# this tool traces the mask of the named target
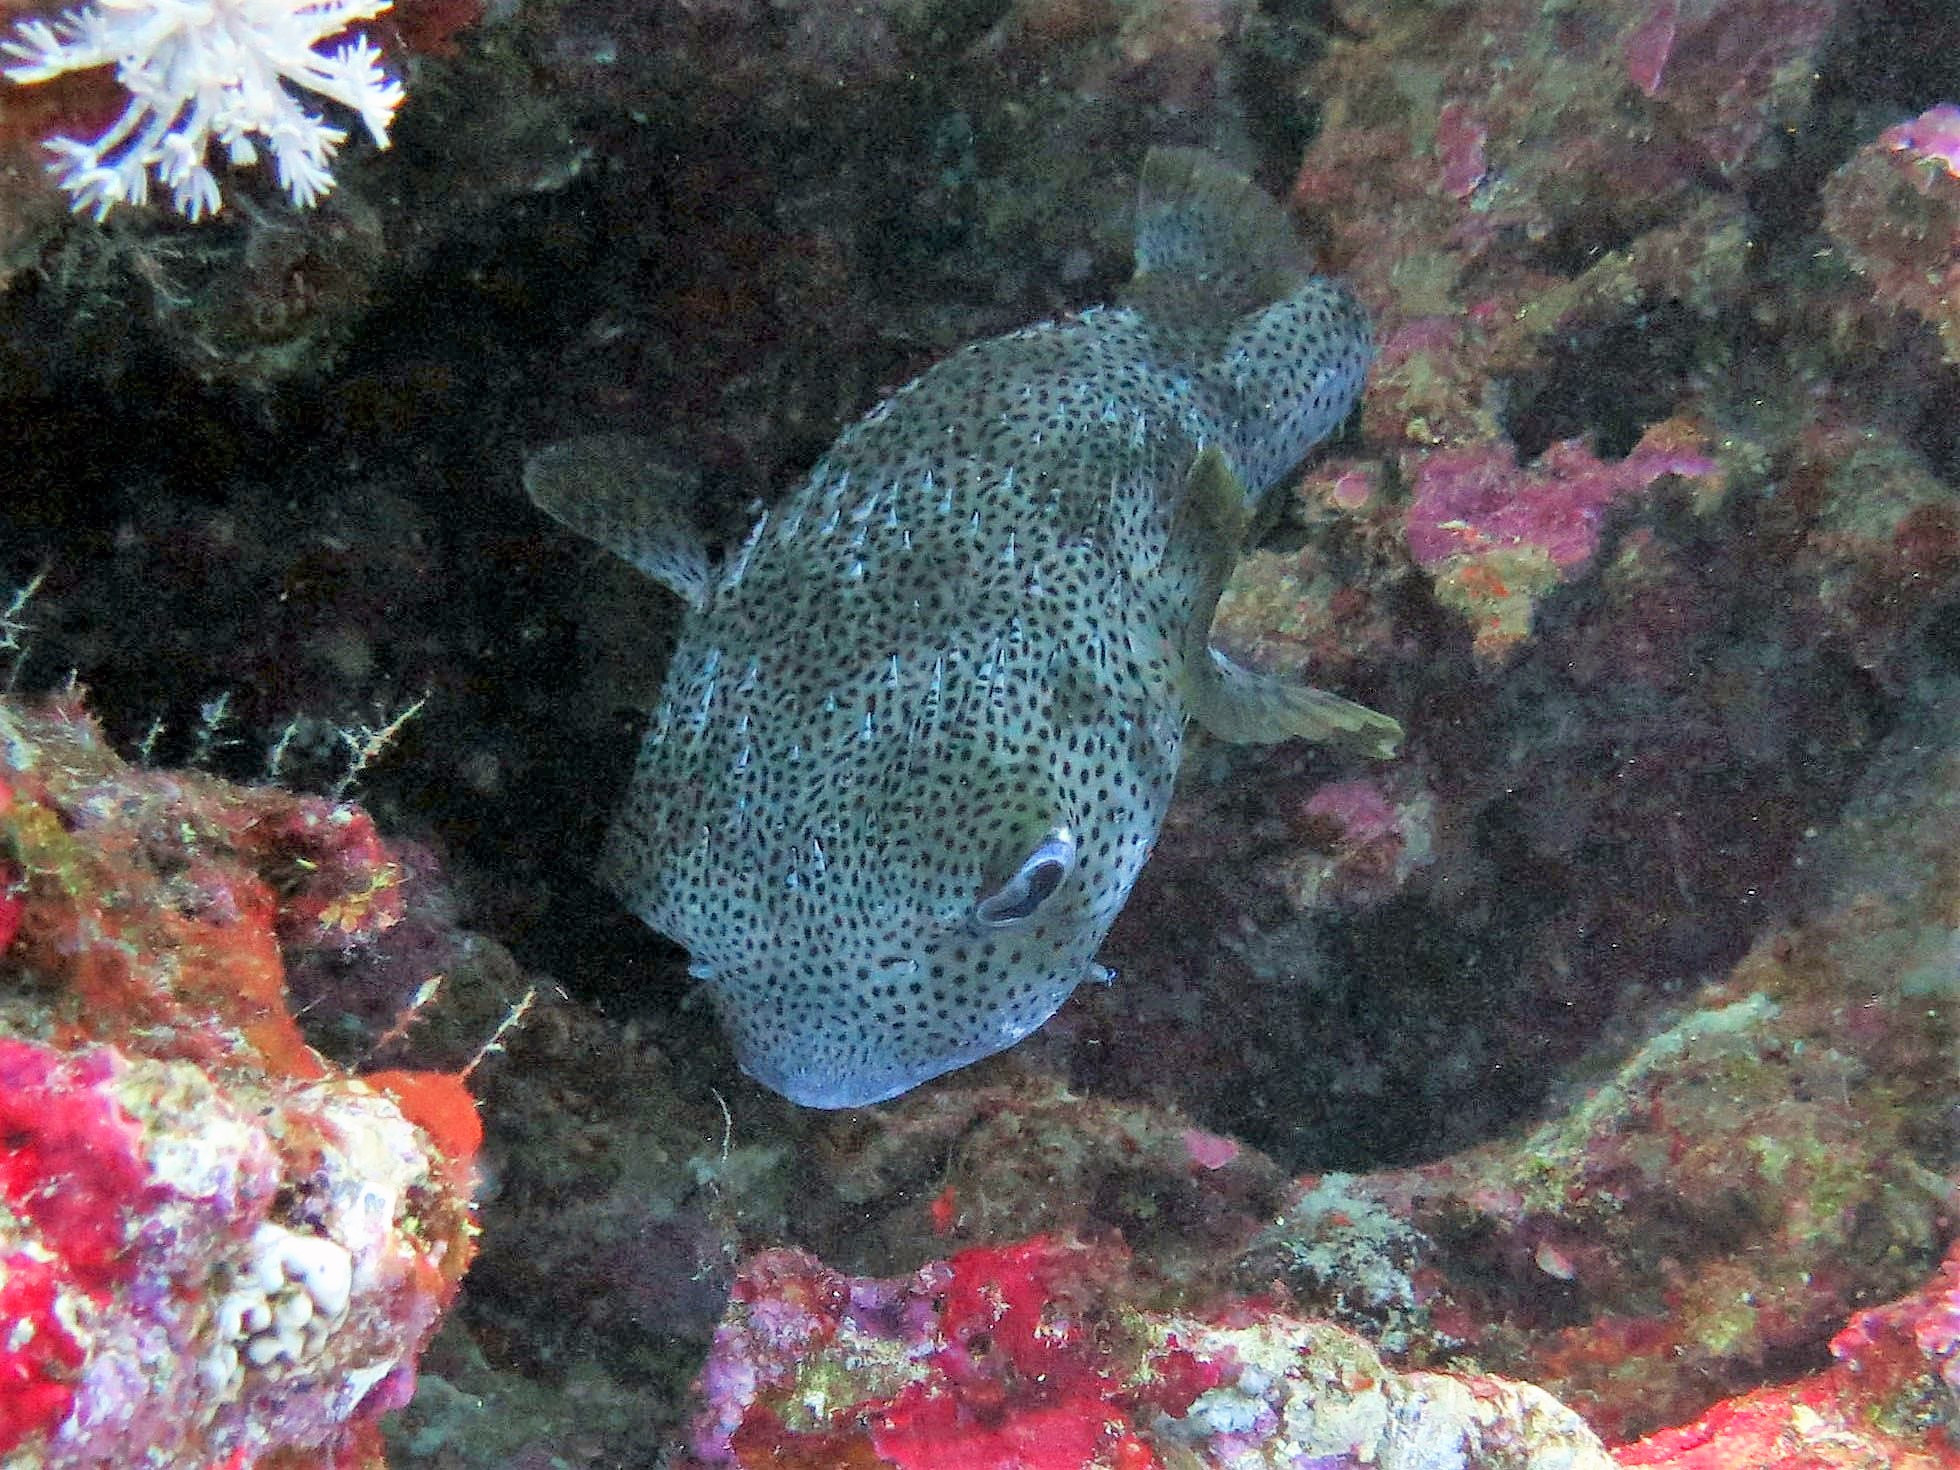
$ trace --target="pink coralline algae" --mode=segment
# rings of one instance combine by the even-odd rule
[[[1731,166],[1749,155],[1771,110],[1787,106],[1804,82],[1800,68],[1826,32],[1838,9],[1830,0],[1780,0],[1776,3],[1739,3],[1735,0],[1656,0],[1634,24],[1623,44],[1627,76],[1645,97],[1656,101],[1672,122],[1701,131],[1700,142],[1717,166]]]
[[[1637,359],[1673,332],[1682,343],[1746,298],[1752,225],[1736,193],[1779,159],[1771,140],[1802,115],[1826,38],[1843,8],[1834,0],[1620,0],[1577,9],[1483,0],[1446,11],[1401,2],[1375,8],[1363,33],[1333,46],[1313,81],[1328,118],[1297,173],[1295,201],[1329,232],[1328,262],[1348,275],[1378,316],[1382,347],[1361,412],[1364,436],[1409,491],[1409,550],[1443,602],[1471,620],[1479,653],[1502,656],[1528,636],[1535,601],[1590,560],[1604,510],[1672,472],[1716,488],[1714,424],[1702,391],[1670,366],[1654,372]]]
[[[1639,24],[1625,44],[1628,75],[1645,96],[1652,98],[1659,94],[1667,65],[1675,42],[1679,19],[1678,6],[1674,0],[1660,0],[1646,20]]]
[[[74,1396],[73,1380],[83,1361],[82,1348],[56,1314],[60,1283],[56,1264],[23,1251],[0,1258],[0,1318],[10,1325],[9,1344],[0,1354],[0,1454],[9,1453],[31,1436],[42,1435],[59,1425],[71,1410]]]
[[[358,810],[189,775],[131,771],[110,752],[77,702],[1,706],[0,849],[18,879],[18,930],[0,963],[0,1423],[0,1451],[47,1470],[142,1463],[292,1470],[378,1470],[380,1414],[407,1401],[417,1356],[451,1298],[474,1247],[470,1200],[475,1114],[455,1077],[413,1071],[358,1078],[328,1064],[302,1041],[281,997],[284,960],[326,946],[346,956],[398,919],[394,860]]]
[[[1960,106],[1945,102],[1882,133],[1835,173],[1824,190],[1825,226],[1836,245],[1859,275],[1867,280],[1878,303],[1919,317],[1937,333],[1947,361],[1960,363]]]
[[[1685,425],[1657,424],[1624,459],[1607,464],[1576,439],[1553,445],[1530,469],[1520,468],[1510,445],[1496,442],[1435,451],[1420,460],[1406,517],[1408,547],[1416,562],[1434,577],[1439,597],[1470,619],[1479,652],[1499,655],[1528,634],[1535,598],[1586,565],[1597,548],[1602,520],[1613,503],[1644,490],[1665,475],[1712,481],[1719,467]]]
[[[895,1281],[845,1277],[795,1250],[769,1250],[746,1264],[701,1376],[691,1466],[881,1470],[1162,1470],[1166,1467],[1370,1467],[1397,1470],[1447,1463],[1465,1469],[1609,1470],[1611,1462],[1583,1423],[1535,1388],[1494,1378],[1391,1370],[1362,1339],[1330,1324],[1301,1321],[1265,1303],[1240,1299],[1203,1314],[1152,1309],[1120,1245],[1038,1238],[969,1250]]]
[[[1711,171],[1733,177],[1745,173],[1772,127],[1796,117],[1807,99],[1816,58],[1840,7],[1832,0],[1613,0],[1576,12],[1500,0],[1482,0],[1440,16],[1429,6],[1399,3],[1375,8],[1364,38],[1334,50],[1314,84],[1330,101],[1330,123],[1308,152],[1299,179],[1299,198],[1337,233],[1340,260],[1359,274],[1364,295],[1386,311],[1389,332],[1416,315],[1437,311],[1465,286],[1464,265],[1479,261],[1491,267],[1475,276],[1482,294],[1529,298],[1557,281],[1533,246],[1569,224],[1625,240],[1693,207]]]
[[[1277,873],[1291,905],[1303,911],[1327,903],[1363,907],[1385,900],[1400,891],[1412,871],[1433,859],[1433,801],[1425,795],[1399,794],[1373,779],[1359,778],[1321,785],[1289,814],[1289,826],[1302,842],[1299,852],[1280,861]]]
[[[1916,160],[1938,163],[1948,174],[1960,177],[1960,107],[1952,103],[1940,103],[1915,119],[1886,130],[1880,137],[1879,144],[1896,152],[1910,153]]]
[[[1468,104],[1454,100],[1441,109],[1437,123],[1437,147],[1442,166],[1442,186],[1445,192],[1460,199],[1469,197],[1486,172],[1485,147],[1488,140],[1487,130],[1475,117]]]
[[[1237,1141],[1203,1130],[1193,1128],[1184,1130],[1183,1137],[1187,1153],[1193,1165],[1207,1171],[1223,1168],[1238,1158],[1242,1150]]]

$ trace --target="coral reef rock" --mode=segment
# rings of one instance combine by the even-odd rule
[[[1317,1466],[1408,1470],[1445,1464],[1475,1470],[1606,1470],[1612,1463],[1584,1423],[1537,1388],[1492,1377],[1392,1370],[1361,1338],[1331,1324],[1306,1321],[1256,1301],[1238,1301],[1203,1315],[1155,1309],[1133,1283],[1122,1247],[1039,1236],[1010,1244],[970,1249],[895,1281],[844,1277],[797,1250],[767,1251],[747,1262],[699,1383],[702,1400],[687,1466],[850,1466],[904,1470],[1143,1470]]]
[[[456,1074],[404,1071],[352,1075],[309,1048],[285,1006],[282,975],[290,959],[325,949],[352,956],[400,919],[398,865],[355,806],[123,764],[72,695],[44,704],[0,703],[0,1245],[0,1458],[52,1470],[118,1464],[361,1470],[381,1465],[379,1416],[409,1399],[418,1354],[450,1301],[473,1251],[474,1106]]]

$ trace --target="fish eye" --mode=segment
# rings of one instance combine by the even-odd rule
[[[1055,891],[1073,869],[1077,853],[1075,838],[1067,828],[1052,828],[1004,884],[981,898],[972,911],[974,922],[982,929],[1005,928],[1030,918]]]

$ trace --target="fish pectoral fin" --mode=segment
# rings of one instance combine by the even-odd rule
[[[1214,444],[1199,451],[1187,475],[1178,507],[1178,533],[1196,538],[1212,560],[1223,566],[1217,589],[1211,593],[1214,603],[1245,543],[1254,516],[1245,487],[1222,451]]]
[[[692,477],[660,462],[645,441],[626,435],[594,435],[551,445],[528,456],[522,477],[532,503],[560,523],[616,555],[677,593],[694,609],[704,606],[710,586],[710,562],[700,531],[689,518],[699,487]]]
[[[1243,485],[1221,450],[1214,445],[1199,450],[1188,472],[1172,517],[1171,539],[1184,555],[1192,557],[1196,572],[1191,615],[1185,631],[1182,652],[1186,667],[1197,669],[1206,662],[1208,634],[1217,605],[1244,546],[1252,516]]]
[[[1396,720],[1345,698],[1283,678],[1246,669],[1218,651],[1206,648],[1201,659],[1192,659],[1187,666],[1187,698],[1191,716],[1214,737],[1237,743],[1268,744],[1292,738],[1303,738],[1346,748],[1381,760],[1395,755],[1404,731]]]
[[[1241,482],[1215,445],[1199,452],[1187,477],[1176,519],[1176,534],[1195,543],[1201,571],[1182,655],[1187,706],[1193,719],[1218,738],[1239,743],[1265,744],[1303,737],[1382,758],[1394,755],[1403,734],[1396,720],[1326,691],[1245,669],[1209,646],[1209,632],[1218,602],[1243,545],[1252,515]]]

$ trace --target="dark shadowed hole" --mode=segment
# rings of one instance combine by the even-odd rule
[[[1703,351],[1704,324],[1682,304],[1669,302],[1570,336],[1549,353],[1542,372],[1513,382],[1505,424],[1523,460],[1534,458],[1555,441],[1588,435],[1601,459],[1616,460],[1631,450],[1647,426],[1667,417],[1681,397],[1688,375]]]

